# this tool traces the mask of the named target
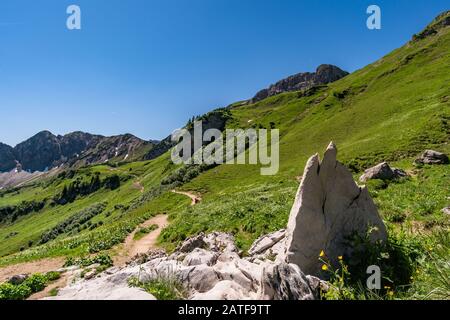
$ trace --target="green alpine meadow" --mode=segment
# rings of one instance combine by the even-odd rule
[[[63,136],[42,132],[13,148],[0,143],[0,300],[93,298],[87,293],[95,291],[94,282],[106,279],[99,299],[150,298],[161,300],[196,299],[232,299],[411,300],[448,300],[450,296],[450,50],[450,11],[444,11],[402,46],[359,70],[349,73],[330,65],[322,65],[312,74],[294,76],[258,93],[254,98],[218,108],[185,121],[184,129],[192,134],[195,122],[202,121],[204,129],[214,128],[225,134],[230,129],[279,131],[279,168],[275,175],[261,175],[262,164],[175,164],[172,160],[174,142],[170,138],[148,141],[129,135],[107,137],[78,132]],[[126,271],[129,276],[120,285],[109,279]],[[272,283],[276,277],[287,283],[287,292],[277,288],[286,286]],[[248,158],[252,149],[247,143],[243,152]],[[164,271],[163,265],[171,265],[170,271]],[[269,138],[268,150],[274,150]]]

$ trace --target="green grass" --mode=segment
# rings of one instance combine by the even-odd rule
[[[44,290],[46,286],[52,282],[57,280],[60,278],[60,274],[56,272],[50,272],[44,275],[37,273],[30,276],[21,283],[19,284],[4,283],[0,284],[0,300],[24,300],[33,294]]]
[[[186,291],[182,284],[174,276],[168,275],[170,276],[161,276],[155,277],[144,282],[140,281],[136,278],[129,278],[129,285],[132,287],[138,287],[143,289],[147,292],[151,294],[158,300],[182,300],[186,298]]]

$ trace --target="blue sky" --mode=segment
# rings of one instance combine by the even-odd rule
[[[126,0],[42,0],[38,1],[2,0],[0,6],[0,141],[13,145],[44,129],[60,134],[78,130],[107,135],[119,134],[129,132],[146,139],[160,139],[184,124],[188,118],[254,95],[258,90],[286,76],[303,71],[313,71],[321,63],[331,63],[349,71],[354,71],[376,60],[406,42],[442,11],[450,9],[450,0],[341,0],[266,0]],[[372,32],[366,28],[366,8],[371,4],[378,4],[382,10],[382,30]],[[71,4],[80,5],[82,12],[82,30],[71,31],[66,28],[66,7]]]

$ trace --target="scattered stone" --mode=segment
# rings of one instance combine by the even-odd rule
[[[263,236],[259,238],[253,243],[252,247],[248,250],[248,254],[252,256],[256,254],[260,254],[264,252],[268,249],[272,247],[277,243],[283,239],[284,239],[286,233],[286,229],[282,229],[273,233]]]
[[[97,273],[96,270],[91,270],[89,271],[84,274],[84,278],[85,280],[89,280],[95,277]]]
[[[308,280],[298,266],[293,264],[282,263],[280,264],[269,264],[264,270],[261,282],[260,294],[259,298],[263,300],[314,300],[315,298],[313,291],[310,286]]]
[[[14,285],[18,285],[24,282],[29,276],[28,274],[20,274],[18,275],[12,276],[8,281],[9,283]]]
[[[206,242],[205,244],[204,239],[205,235],[202,233],[197,236],[190,238],[186,240],[178,247],[176,251],[184,253],[188,253],[192,251],[196,248],[202,248],[206,247]]]
[[[365,169],[365,173],[361,176],[359,180],[362,182],[366,182],[371,179],[390,180],[407,176],[406,172],[400,169],[395,168],[391,168],[387,162],[384,162],[366,170]]]
[[[447,215],[450,215],[450,207],[446,207],[442,209],[442,212]]]
[[[448,164],[450,163],[449,158],[446,154],[432,150],[426,150],[420,157],[415,160],[415,163],[420,164],[432,164],[430,165],[439,164]]]
[[[317,154],[309,159],[305,168],[303,178],[290,214],[287,230],[287,246],[285,258],[287,262],[298,265],[303,272],[309,275],[320,276],[322,263],[318,260],[319,254],[323,250],[332,264],[338,266],[338,256],[351,256],[351,249],[348,244],[348,237],[355,233],[365,235],[371,226],[376,228],[370,235],[372,241],[385,241],[387,237],[386,229],[378,213],[377,209],[366,188],[358,186],[354,181],[351,173],[346,167],[336,160],[337,152],[336,147],[332,142],[326,150],[322,163]]]
[[[214,264],[217,260],[218,256],[217,253],[209,251],[199,248],[195,248],[193,251],[186,256],[183,262],[184,265],[189,266],[193,266],[205,264],[205,265],[210,266]]]

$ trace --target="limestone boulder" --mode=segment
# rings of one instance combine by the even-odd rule
[[[271,248],[283,239],[284,239],[286,234],[286,230],[282,228],[282,230],[277,231],[267,235],[265,235],[257,239],[252,245],[248,251],[248,254],[251,256],[264,253],[266,251]]]
[[[426,150],[422,155],[415,160],[415,163],[422,164],[428,164],[432,165],[439,164],[449,164],[450,162],[449,157],[445,154],[437,151],[431,150]]]
[[[396,168],[391,168],[389,164],[386,162],[384,162],[377,165],[366,170],[359,180],[362,182],[366,182],[369,180],[375,179],[386,180],[391,180],[407,176],[406,172],[400,169]]]
[[[286,262],[297,265],[304,273],[309,275],[320,276],[322,263],[318,259],[319,255],[323,249],[332,264],[338,265],[338,256],[351,255],[351,248],[348,243],[349,236],[356,234],[366,235],[369,229],[373,230],[370,236],[372,241],[385,241],[387,237],[386,229],[378,213],[377,209],[366,188],[360,187],[354,182],[351,172],[337,160],[337,147],[331,142],[325,153],[322,162],[316,154],[308,160],[289,218],[287,230],[287,243],[285,257]]]
[[[281,264],[269,264],[264,268],[259,293],[259,298],[262,300],[312,300],[316,298],[314,292],[311,288],[308,280],[305,275],[296,264],[279,263]]]

